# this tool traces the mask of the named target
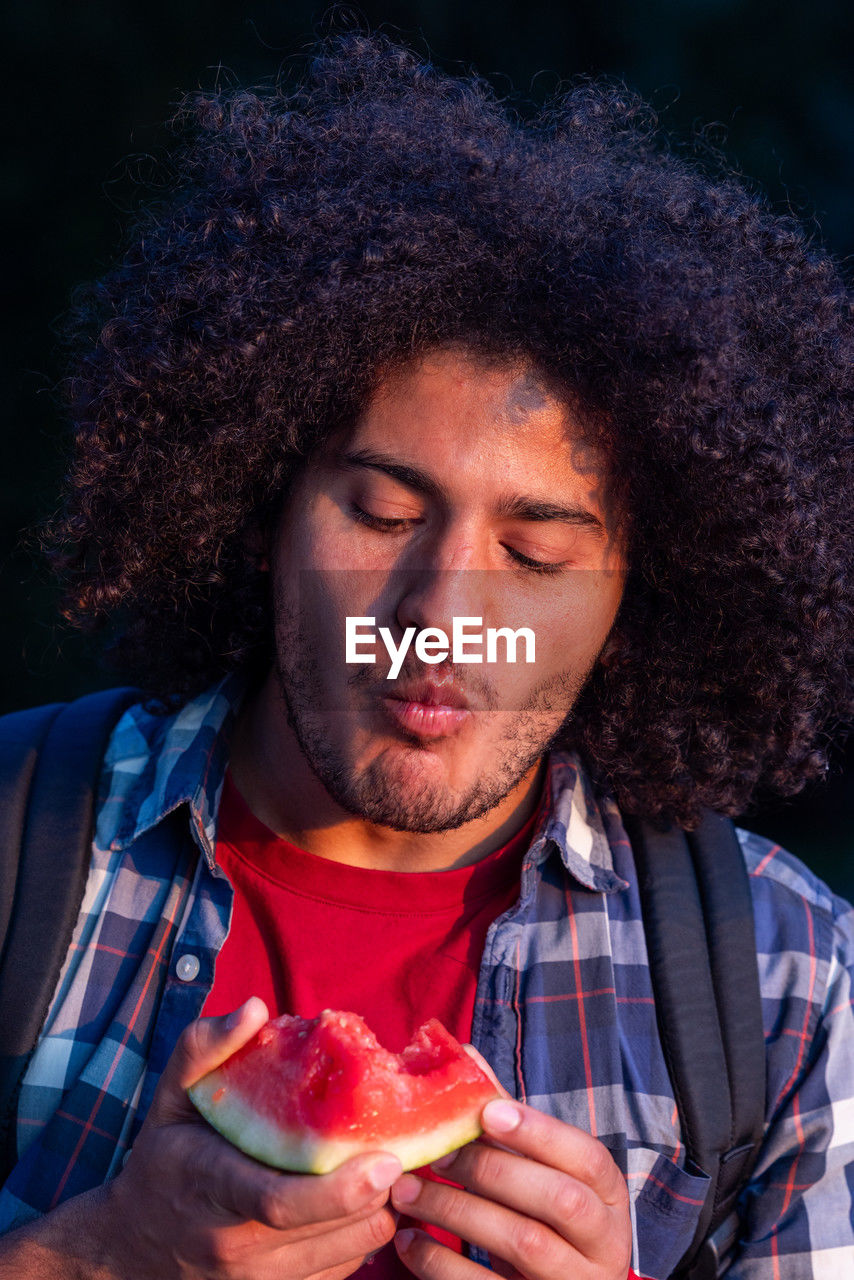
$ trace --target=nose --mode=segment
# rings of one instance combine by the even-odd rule
[[[417,569],[407,575],[407,582],[399,599],[396,615],[402,630],[413,625],[419,632],[427,628],[438,628],[451,636],[454,617],[483,617],[484,606],[476,580],[483,575],[477,570]]]
[[[428,627],[440,629],[451,636],[454,617],[484,617],[490,610],[489,598],[494,585],[489,581],[494,575],[483,566],[484,560],[472,531],[449,528],[428,547],[422,546],[417,565],[394,571],[400,574],[396,614],[400,627],[415,626],[418,632]]]

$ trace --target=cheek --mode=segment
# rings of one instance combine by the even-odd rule
[[[327,495],[304,476],[302,482],[296,485],[274,535],[273,558],[282,571],[292,576],[300,571],[315,568],[339,568],[348,563],[336,549],[340,511]]]
[[[335,519],[335,511],[321,493],[299,493],[298,515],[292,511],[277,529],[272,560],[273,576],[280,599],[289,601],[302,612],[310,614],[320,613],[321,622],[326,615],[330,622],[336,613],[338,602],[346,602],[347,568],[353,561],[344,554]]]
[[[575,665],[587,665],[601,649],[611,628],[621,600],[625,573],[614,571],[580,570],[570,574],[552,601],[543,604],[532,623],[537,639],[537,667],[543,675]]]

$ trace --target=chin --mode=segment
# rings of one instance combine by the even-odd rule
[[[457,827],[470,820],[471,795],[478,790],[477,783],[471,775],[459,780],[447,777],[446,766],[433,749],[426,749],[398,746],[383,750],[368,766],[354,770],[347,785],[334,797],[349,811],[376,824],[399,830],[428,834]]]
[[[356,770],[364,778],[370,778],[376,785],[399,790],[414,786],[428,785],[441,788],[450,794],[464,790],[466,785],[466,778],[456,776],[464,771],[454,768],[455,762],[448,760],[439,743],[435,741],[428,743],[395,743],[379,751],[366,767]]]

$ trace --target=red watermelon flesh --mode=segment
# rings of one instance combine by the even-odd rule
[[[486,1102],[501,1095],[497,1087],[436,1018],[424,1024],[400,1055],[385,1050],[362,1019],[354,1013],[325,1010],[313,1021],[286,1015],[267,1023],[246,1045],[187,1091],[198,1110],[222,1135],[246,1153],[277,1168],[324,1174],[360,1152],[384,1150],[398,1155],[405,1169],[417,1168],[481,1135],[480,1114]]]

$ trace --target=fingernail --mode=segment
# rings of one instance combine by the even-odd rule
[[[394,1238],[398,1249],[402,1252],[406,1252],[410,1247],[415,1237],[416,1233],[414,1229],[408,1228],[397,1232]]]
[[[367,1173],[367,1179],[371,1187],[378,1191],[387,1189],[400,1177],[402,1170],[400,1161],[395,1157],[390,1156],[376,1161],[369,1169]]]
[[[457,1152],[453,1151],[431,1162],[431,1168],[435,1170],[444,1170],[453,1163],[457,1156]]]
[[[516,1128],[521,1123],[522,1115],[518,1108],[508,1102],[501,1100],[496,1100],[488,1103],[483,1112],[483,1121],[488,1130],[499,1133],[506,1133]]]
[[[406,1174],[397,1183],[394,1189],[393,1198],[395,1202],[403,1204],[410,1204],[415,1201],[420,1193],[421,1187],[421,1182],[419,1178]]]

